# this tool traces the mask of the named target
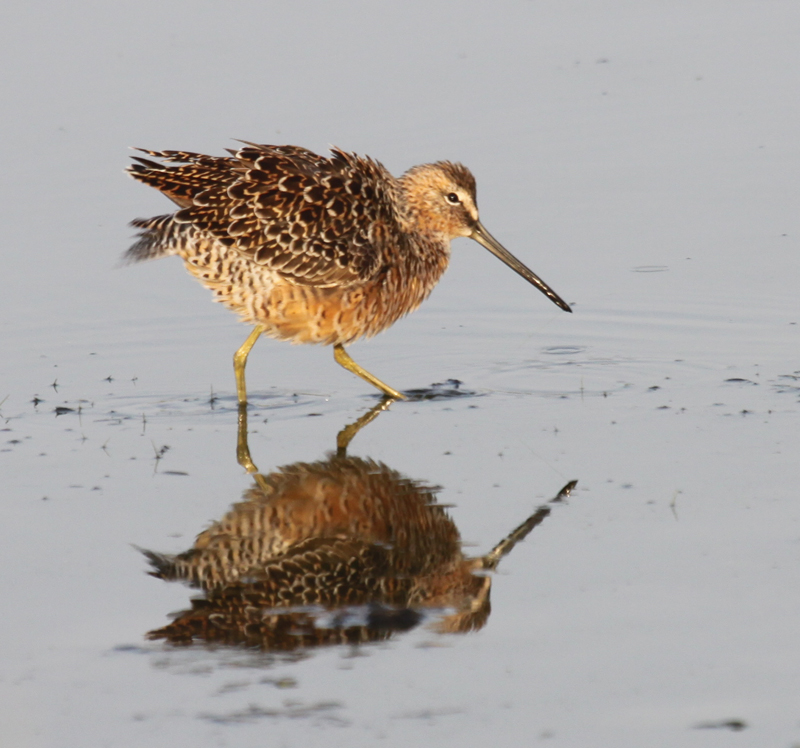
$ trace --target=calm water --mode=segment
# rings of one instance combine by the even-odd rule
[[[332,7],[242,3],[74,5],[48,11],[13,3],[3,13],[3,292],[0,296],[0,437],[2,594],[0,689],[5,740],[15,746],[488,745],[625,746],[800,746],[800,511],[797,500],[800,392],[797,149],[800,12],[794,3],[627,4],[597,3],[406,4],[394,10],[351,2]],[[416,163],[445,158],[464,161],[476,174],[484,225],[575,307],[566,316],[473,242],[455,242],[452,268],[422,309],[373,341],[352,346],[354,358],[396,388],[425,390],[437,396],[394,404],[356,435],[348,449],[348,485],[369,505],[373,523],[331,550],[358,579],[366,558],[408,593],[357,594],[334,613],[304,598],[282,617],[263,578],[229,579],[200,588],[152,577],[143,549],[179,555],[215,523],[265,507],[266,493],[236,462],[237,420],[231,356],[248,333],[172,260],[117,268],[130,239],[129,219],[167,211],[167,200],[122,176],[130,145],[221,153],[233,137],[325,149],[329,143],[379,158],[396,174]],[[378,403],[368,387],[333,363],[331,350],[259,341],[248,363],[250,451],[268,487],[301,475],[306,492],[343,481],[335,437]],[[491,573],[478,560],[530,516],[535,525]],[[171,645],[147,632],[194,625],[194,645]],[[219,543],[262,544],[265,536],[235,531]],[[318,543],[292,514],[293,542]],[[565,501],[550,502],[573,479],[579,483]]]

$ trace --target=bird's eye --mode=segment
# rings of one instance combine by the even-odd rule
[[[459,197],[456,193],[450,192],[446,197],[447,202],[453,205],[457,205],[461,202]]]

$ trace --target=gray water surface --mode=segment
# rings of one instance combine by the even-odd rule
[[[4,740],[11,746],[318,746],[543,744],[557,746],[795,746],[800,744],[800,512],[797,500],[800,389],[797,196],[800,52],[795,35],[800,12],[793,2],[539,2],[363,4],[145,3],[7,4],[0,24],[3,224],[0,375],[1,577],[0,698]],[[174,646],[146,638],[201,591],[152,577],[140,548],[176,555],[230,511],[254,483],[236,461],[237,415],[231,357],[248,332],[172,259],[121,268],[118,261],[132,238],[128,220],[170,210],[164,197],[123,177],[129,146],[220,153],[237,138],[326,149],[329,144],[376,157],[396,174],[419,162],[459,159],[476,173],[482,222],[575,308],[565,315],[472,241],[456,240],[450,269],[428,303],[383,335],[350,348],[355,360],[402,391],[461,381],[451,396],[395,403],[355,436],[347,452],[430,488],[463,542],[463,557],[480,557],[544,504],[553,510],[491,575],[491,610],[470,633],[443,633],[439,624],[453,610],[429,605],[414,625],[370,643],[303,647],[287,651],[233,644]],[[261,474],[328,459],[339,431],[378,402],[368,386],[335,364],[330,350],[262,340],[249,360],[249,447]],[[571,479],[579,483],[565,502],[547,503]]]

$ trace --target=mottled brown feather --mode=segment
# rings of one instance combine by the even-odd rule
[[[390,248],[385,239],[401,234],[395,209],[394,178],[378,163],[333,149],[333,158],[324,158],[296,146],[248,145],[229,157],[214,157],[179,151],[143,151],[165,163],[137,157],[129,172],[134,178],[162,191],[182,208],[174,214],[175,223],[191,225],[227,247],[233,247],[251,261],[304,284],[321,286],[371,280],[379,270],[382,256]]]

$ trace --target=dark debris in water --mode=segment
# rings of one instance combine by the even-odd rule
[[[456,379],[449,379],[443,382],[433,383],[429,388],[424,388],[407,390],[404,393],[410,401],[443,400],[464,397],[476,397],[480,394],[471,390],[461,389],[463,382]]]
[[[146,648],[135,644],[124,644],[115,646],[112,650],[115,653],[124,653],[143,654],[148,655],[152,653],[152,650]]]
[[[774,389],[780,394],[793,394],[800,395],[800,371],[796,371],[791,374],[779,375],[778,378],[778,382],[774,383]]]
[[[694,729],[725,729],[737,732],[746,729],[748,726],[744,720],[738,719],[727,719],[729,720],[712,721],[704,722],[694,725]]]
[[[756,386],[759,384],[751,380],[746,379],[742,378],[730,378],[725,380],[726,383],[740,384],[744,384]]]

